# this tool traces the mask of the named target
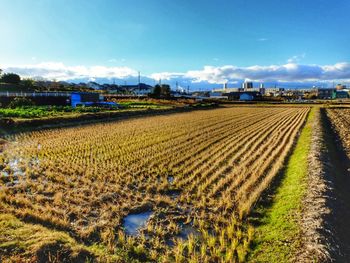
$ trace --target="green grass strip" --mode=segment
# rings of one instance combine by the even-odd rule
[[[298,140],[295,148],[288,160],[280,184],[277,188],[271,202],[267,207],[263,205],[259,206],[256,210],[258,216],[255,239],[254,238],[252,251],[249,257],[249,262],[292,262],[297,250],[300,246],[300,236],[301,230],[298,222],[301,218],[302,200],[307,188],[308,157],[310,149],[312,133],[312,125],[316,109],[313,108],[309,114],[305,125]]]
[[[53,257],[66,252],[70,253],[73,262],[88,262],[93,261],[83,255],[79,259],[79,253],[85,253],[85,255],[96,258],[102,262],[137,262],[130,259],[126,251],[116,250],[116,254],[112,254],[102,245],[97,245],[87,246],[80,244],[66,233],[61,231],[52,230],[38,224],[25,223],[14,216],[13,215],[0,213],[0,262],[8,263],[13,262],[32,262],[41,253],[45,253],[44,250],[47,250],[53,254]],[[52,262],[60,262],[57,257],[56,260],[52,260]]]

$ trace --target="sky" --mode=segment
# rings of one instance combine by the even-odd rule
[[[245,80],[251,80],[255,82],[279,83],[288,85],[341,82],[350,83],[350,1],[346,0],[214,0],[128,0],[0,0],[0,68],[7,72],[16,72],[25,77],[42,77],[48,79],[75,81],[83,81],[94,80],[99,82],[124,81],[134,82],[139,70],[144,82],[168,82],[172,84],[177,81],[181,86],[206,87],[214,87],[227,82],[233,86]]]

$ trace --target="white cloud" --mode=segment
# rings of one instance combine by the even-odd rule
[[[183,79],[190,80],[194,83],[203,82],[207,82],[212,84],[216,84],[229,82],[232,83],[248,79],[254,81],[262,82],[266,81],[292,82],[315,81],[347,80],[350,80],[350,63],[345,62],[341,63],[338,63],[334,65],[327,65],[323,66],[317,65],[305,65],[293,63],[288,63],[284,65],[279,65],[261,66],[257,65],[248,67],[240,67],[229,65],[218,67],[210,66],[206,66],[201,70],[191,70],[182,75],[179,73],[174,73],[166,72],[166,75],[163,75],[163,79],[173,79],[179,77]],[[152,76],[159,76],[165,73],[159,73],[157,74],[152,74]]]
[[[301,54],[293,56],[287,60],[287,63],[295,63],[299,62],[303,59],[305,58],[306,54],[307,53],[302,53],[304,54]]]
[[[160,72],[158,73],[154,73],[150,75],[150,79],[151,78],[155,80],[169,80],[177,78],[181,78],[186,74],[182,73],[178,73],[166,72]]]
[[[261,38],[257,39],[257,41],[263,42],[269,40],[266,38]]]
[[[5,72],[14,72],[24,77],[41,77],[47,79],[65,80],[69,80],[83,78],[88,78],[92,79],[97,78],[124,78],[132,76],[137,76],[138,72],[136,70],[126,67],[117,67],[95,66],[67,66],[62,63],[58,62],[44,62],[46,63],[33,64],[29,65],[9,66],[2,67]]]
[[[201,69],[184,72],[160,72],[141,77],[144,81],[151,83],[160,79],[170,83],[178,81],[179,84],[188,85],[212,84],[235,83],[246,80],[261,82],[295,82],[324,81],[350,81],[350,62],[343,62],[332,65],[307,65],[295,63],[287,63],[283,65],[275,65],[263,66],[257,65],[246,67],[240,67],[232,65],[227,65],[218,67],[212,66],[205,66]],[[51,79],[71,81],[96,79],[102,81],[116,79],[137,81],[138,71],[128,67],[84,66],[67,66],[63,63],[51,62],[37,64],[12,66],[0,66],[6,72],[14,72],[21,75],[23,78],[34,77],[41,77],[47,79]]]

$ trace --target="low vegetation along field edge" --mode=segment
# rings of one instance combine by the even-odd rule
[[[281,177],[276,190],[271,190],[275,193],[266,197],[267,201],[263,201],[255,210],[253,214],[257,214],[257,219],[253,216],[252,220],[254,221],[256,234],[253,243],[252,251],[249,257],[250,262],[293,262],[298,252],[302,248],[301,235],[301,228],[300,224],[302,216],[302,203],[307,189],[308,171],[308,161],[311,144],[313,125],[316,120],[315,116],[317,109],[313,108],[309,114],[305,125],[301,133],[294,150],[288,160],[285,168],[281,173]]]
[[[8,263],[17,262],[134,262],[128,255],[133,252],[115,248],[113,253],[106,247],[100,244],[95,244],[87,246],[78,242],[67,233],[47,228],[39,224],[25,223],[12,215],[4,213],[0,213],[0,262]]]

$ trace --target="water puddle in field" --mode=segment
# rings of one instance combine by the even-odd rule
[[[1,171],[1,175],[5,177],[7,177],[11,175],[9,173],[5,171]]]
[[[146,226],[147,221],[153,213],[152,211],[148,211],[150,212],[146,212],[130,214],[124,218],[123,222],[123,226],[127,235],[136,236],[138,235],[138,231],[144,227]]]
[[[21,183],[22,179],[26,178],[25,177],[25,170],[21,166],[22,160],[23,162],[22,158],[17,158],[19,159],[14,159],[10,160],[6,163],[7,168],[0,171],[0,175],[4,177],[3,181],[4,181],[6,187],[13,187]]]
[[[173,184],[174,180],[174,177],[173,176],[169,176],[167,179],[169,184]]]
[[[16,176],[24,176],[24,172],[19,166],[19,165],[22,160],[23,159],[13,159],[8,162],[8,165],[13,172],[13,175]]]
[[[169,190],[167,193],[167,194],[170,198],[174,200],[174,199],[178,198],[181,193],[181,191],[179,190]]]
[[[200,236],[200,232],[195,228],[191,225],[189,224],[187,225],[183,225],[181,226],[181,230],[179,234],[178,233],[178,237],[184,240],[188,240],[189,236],[192,235],[195,237],[196,237]]]

